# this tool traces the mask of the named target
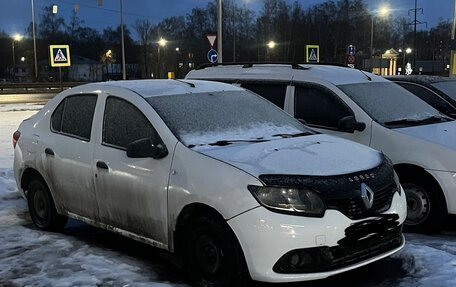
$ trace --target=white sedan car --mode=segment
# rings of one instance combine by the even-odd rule
[[[14,171],[18,186],[27,200],[33,222],[43,230],[61,230],[69,217],[128,236],[176,254],[192,277],[202,286],[232,286],[249,279],[268,282],[289,282],[323,278],[359,267],[393,254],[404,246],[402,226],[406,216],[405,195],[395,175],[390,161],[377,151],[353,142],[314,132],[262,98],[243,89],[226,84],[198,81],[147,81],[111,82],[85,85],[63,92],[50,101],[40,112],[23,122],[13,136],[15,151]]]

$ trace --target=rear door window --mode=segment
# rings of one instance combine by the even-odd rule
[[[284,84],[271,84],[249,83],[242,83],[241,87],[251,91],[261,96],[274,104],[282,109],[284,108],[285,99],[287,86]]]
[[[90,141],[93,120],[97,99],[97,95],[75,95],[66,97],[58,106],[51,117],[51,130],[54,132],[84,140]]]
[[[347,116],[353,116],[353,112],[349,109],[347,105],[340,100],[334,93],[324,88],[315,86],[303,87],[298,86],[295,90],[295,117],[296,119],[305,121],[308,125],[325,128],[334,129],[338,129],[339,120]]]

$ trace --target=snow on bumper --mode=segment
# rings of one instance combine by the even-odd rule
[[[325,246],[330,247],[338,246],[338,241],[345,238],[345,229],[355,223],[367,220],[365,219],[354,221],[348,218],[336,210],[327,210],[323,218],[312,218],[286,215],[272,212],[262,207],[260,207],[249,211],[228,221],[229,224],[235,233],[242,247],[252,279],[264,282],[294,282],[321,279],[351,270],[384,258],[400,250],[405,243],[401,234],[402,241],[399,245],[380,254],[366,258],[359,262],[331,270],[322,272],[284,274],[273,271],[274,265],[286,254],[291,251]],[[401,194],[395,193],[390,209],[383,214],[397,214],[399,223],[401,226],[406,219],[406,200],[403,190]]]

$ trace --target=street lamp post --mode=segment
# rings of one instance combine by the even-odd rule
[[[158,40],[157,53],[158,59],[157,64],[158,68],[157,77],[160,78],[161,74],[160,75],[161,71],[160,52],[160,47],[165,47],[168,41],[166,39],[162,38],[160,38],[159,42]]]
[[[403,68],[405,73],[405,61],[406,63],[405,59],[405,55],[407,54],[411,54],[412,53],[412,49],[411,48],[407,48],[405,51],[405,53],[403,59]]]
[[[13,80],[14,82],[15,74],[16,63],[15,50],[15,44],[16,40],[18,42],[22,40],[22,36],[19,34],[15,34],[12,39],[12,48],[13,66]]]
[[[271,50],[273,50],[276,46],[277,45],[274,41],[270,41],[270,43],[269,41],[267,45],[268,49],[267,51],[268,57],[269,62],[271,58],[270,53],[271,55]]]
[[[125,49],[124,30],[123,11],[123,2],[124,1],[120,0],[120,7],[121,25],[121,39],[122,57],[122,70],[123,80],[126,80],[126,73],[125,54]]]
[[[222,37],[222,0],[217,0],[217,39],[218,59],[218,63],[222,63],[223,61],[223,51],[222,42],[223,44]]]
[[[387,6],[383,6],[381,7],[371,15],[371,21],[372,19],[371,26],[371,47],[370,51],[371,55],[371,72],[373,69],[373,61],[374,53],[373,49],[374,35],[374,23],[376,14],[377,14],[381,17],[386,17],[390,12],[390,8]]]
[[[34,0],[31,0],[31,4],[32,20],[32,32],[33,36],[34,54],[34,59],[35,77],[35,81],[39,80],[38,79],[38,73],[37,56],[36,41],[35,22],[34,4]]]
[[[112,51],[113,50],[109,50],[105,53],[104,58],[105,58],[106,72],[106,80],[109,81],[109,61],[110,63],[113,56]]]
[[[451,34],[451,40],[453,40],[453,42],[456,38],[456,0],[454,0],[453,3],[453,20]],[[450,77],[455,77],[454,70],[455,70],[454,63],[456,55],[456,52],[453,47],[451,50],[450,61],[450,71],[449,73]]]

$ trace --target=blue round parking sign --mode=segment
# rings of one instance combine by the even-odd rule
[[[207,59],[212,63],[216,63],[218,59],[218,54],[216,50],[212,49],[208,51],[207,55]]]

